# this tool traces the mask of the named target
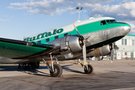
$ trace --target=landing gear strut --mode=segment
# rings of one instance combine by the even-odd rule
[[[55,56],[56,62],[56,64],[54,64],[53,60],[51,59],[53,59],[52,55],[50,55],[51,61],[51,67],[47,61],[44,60],[46,59],[41,59],[45,62],[43,63],[46,63],[47,67],[50,72],[50,76],[55,77],[60,77],[61,76],[63,71],[61,66],[58,64],[57,59]]]

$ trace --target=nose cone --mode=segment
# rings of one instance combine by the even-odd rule
[[[123,26],[123,28],[121,30],[122,35],[124,35],[124,36],[128,34],[131,30],[131,27],[129,26]]]

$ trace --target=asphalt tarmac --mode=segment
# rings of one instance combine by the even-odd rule
[[[83,68],[79,65],[71,63],[61,64],[61,65],[63,69],[63,76],[61,77],[50,77],[49,72],[46,66],[42,64],[38,70],[25,71],[21,69],[20,68],[19,70],[17,65],[8,65],[10,66],[4,65],[0,65],[0,90],[135,90],[135,61],[127,60],[115,60],[112,64],[111,61],[91,61],[91,63],[93,66],[94,70],[93,74],[89,75],[90,74],[84,74],[83,72]]]

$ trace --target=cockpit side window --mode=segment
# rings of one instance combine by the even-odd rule
[[[108,24],[109,22],[110,24],[110,20],[106,20]]]
[[[105,25],[106,23],[106,21],[104,19],[102,22],[101,20],[101,25]]]

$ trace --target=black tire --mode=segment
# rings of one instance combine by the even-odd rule
[[[50,71],[50,76],[55,77],[60,77],[61,76],[63,71],[61,66],[59,64],[55,64],[53,65],[54,69],[54,72]]]
[[[91,74],[93,71],[93,69],[92,65],[88,64],[88,71],[85,66],[84,70],[85,74]]]

